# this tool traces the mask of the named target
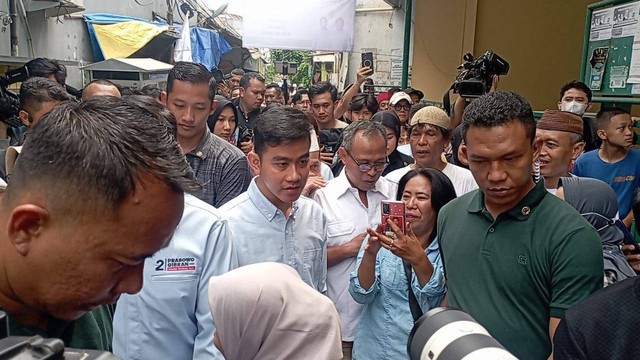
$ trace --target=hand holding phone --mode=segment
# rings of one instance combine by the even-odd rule
[[[372,52],[365,52],[361,54],[362,58],[362,64],[361,62],[362,67],[367,67],[371,69],[371,73],[368,76],[372,75],[374,72],[374,65],[373,63],[374,61]]]
[[[402,233],[406,235],[406,231],[405,227],[406,223],[405,212],[405,204],[401,201],[391,201],[383,200],[381,206],[381,224],[383,228],[382,233],[386,236],[392,239],[396,239],[396,235],[389,224],[388,224],[387,220],[391,220],[394,224],[400,228]]]

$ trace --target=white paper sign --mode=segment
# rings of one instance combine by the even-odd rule
[[[634,36],[638,27],[638,22],[640,19],[640,2],[635,2],[627,4],[620,5],[613,8],[613,22],[612,37],[617,38],[629,36]]]
[[[590,36],[589,41],[606,40],[610,39],[612,35],[614,8],[608,8],[603,10],[593,11],[592,16],[590,31]]]
[[[245,0],[245,9],[243,19],[243,47],[254,48],[289,49],[352,52],[355,17],[355,0],[280,0],[276,1],[258,0]]]

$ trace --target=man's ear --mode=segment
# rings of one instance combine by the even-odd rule
[[[346,160],[347,155],[346,150],[343,146],[339,147],[338,152],[339,157],[343,164],[346,165],[345,158]]]
[[[562,102],[560,101],[558,101],[557,104],[558,110],[561,110],[561,106]]]
[[[585,144],[583,141],[580,141],[573,145],[572,154],[571,160],[574,161],[583,153]]]
[[[28,127],[30,127],[31,126],[31,122],[29,116],[29,114],[24,110],[20,110],[19,113],[19,117],[24,125]]]
[[[167,92],[166,91],[162,91],[160,95],[160,101],[165,107],[167,106],[168,96]]]
[[[468,166],[469,163],[468,158],[467,148],[465,143],[463,142],[462,141],[459,147],[458,156],[460,161]]]
[[[7,227],[8,236],[16,251],[23,256],[26,256],[34,242],[40,235],[44,226],[49,220],[49,214],[47,210],[37,205],[31,204],[23,204],[13,209],[8,222]]]
[[[590,110],[592,106],[592,104],[593,103],[589,102],[585,111],[586,112]]]
[[[239,95],[241,98],[244,97],[245,91],[246,90],[242,87],[239,87]]]
[[[607,140],[607,138],[606,131],[602,129],[598,129],[596,132],[596,133],[601,140]]]
[[[217,108],[219,103],[218,100],[214,100],[216,99],[212,100],[211,109],[209,115],[212,115],[215,111]]]
[[[542,149],[543,139],[539,138],[535,138],[532,144],[533,156],[533,161],[539,160],[538,159],[539,157]]]
[[[255,175],[260,175],[261,163],[261,161],[259,155],[253,150],[247,154],[249,165]]]

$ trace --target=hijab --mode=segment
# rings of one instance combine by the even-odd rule
[[[390,110],[382,111],[375,113],[371,120],[379,122],[383,125],[392,129],[393,129],[397,140],[400,140],[401,126],[400,121],[398,117],[395,112]],[[397,147],[397,141],[396,143],[396,149]]]
[[[213,276],[209,282],[208,294],[211,311],[226,360],[279,359],[312,359],[333,360],[342,359],[340,324],[336,309],[329,298],[321,294],[305,283],[294,269],[284,264],[268,262],[243,266],[220,276]]]
[[[413,158],[402,153],[397,149],[400,138],[401,128],[400,120],[394,111],[388,110],[375,113],[371,120],[379,122],[384,126],[393,129],[396,139],[396,146],[393,152],[389,156],[389,164],[382,174],[384,176],[391,172],[411,164],[414,162]]]
[[[562,177],[560,181],[564,192],[565,201],[575,208],[596,230],[600,236],[603,249],[605,271],[612,271],[616,273],[616,282],[635,275],[635,273],[620,250],[625,234],[616,224],[618,220],[618,205],[615,191],[606,183],[597,179],[573,177]]]
[[[208,117],[207,122],[210,132],[213,133],[214,131],[215,125],[221,113],[225,107],[231,107],[235,117],[236,121],[236,129],[238,123],[238,111],[236,107],[233,103],[225,99],[220,99],[216,108],[212,114]],[[235,129],[231,131],[231,134],[235,134]]]

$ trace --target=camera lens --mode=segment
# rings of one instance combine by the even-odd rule
[[[383,211],[385,214],[389,214],[390,212],[389,204],[383,204]]]

